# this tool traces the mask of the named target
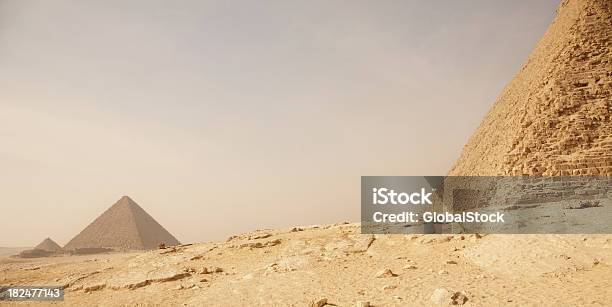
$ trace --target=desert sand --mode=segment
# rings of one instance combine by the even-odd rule
[[[612,241],[609,236],[551,236],[520,235],[516,236],[474,235],[361,235],[357,224],[339,224],[279,230],[261,230],[233,237],[224,242],[194,244],[144,252],[24,259],[5,259],[0,262],[0,284],[25,284],[66,285],[66,301],[58,303],[34,303],[38,305],[58,304],[76,306],[142,305],[233,306],[308,306],[311,302],[324,299],[330,304],[341,306],[357,306],[358,302],[369,302],[371,306],[426,306],[452,303],[451,295],[457,293],[454,300],[467,306],[495,306],[501,304],[519,306],[549,306],[610,305],[612,294],[610,279],[612,275]]]

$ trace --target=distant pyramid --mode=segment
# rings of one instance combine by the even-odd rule
[[[181,244],[180,242],[157,222],[137,204],[127,196],[124,196],[95,220],[63,248],[67,250],[72,250],[84,248],[109,248],[117,250],[144,250],[157,248],[160,243],[164,243],[168,246]]]
[[[612,175],[612,0],[564,0],[559,6],[556,17],[517,74],[506,87],[464,148],[460,157],[449,173],[455,175]]]
[[[59,245],[51,239],[49,238],[47,238],[40,243],[40,244],[33,248],[36,250],[42,250],[52,252],[60,251],[62,249],[60,245]]]

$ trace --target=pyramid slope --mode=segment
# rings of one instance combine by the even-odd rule
[[[137,204],[133,200],[126,196],[124,196],[116,203],[95,220],[65,246],[64,249],[68,250],[72,250],[80,248],[111,248],[117,250],[144,250],[157,248],[158,244],[163,242],[167,245],[177,245],[181,243],[157,222]]]
[[[565,0],[560,4],[555,18],[520,70],[502,92],[493,106],[464,148],[460,157],[448,175],[612,175],[612,125],[611,121],[612,99],[612,0]]]
[[[47,238],[44,240],[33,249],[48,251],[52,252],[59,251],[62,249],[60,245],[59,245],[51,239],[49,238]]]

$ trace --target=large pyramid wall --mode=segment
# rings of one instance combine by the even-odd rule
[[[519,71],[503,91],[465,147],[459,159],[448,175],[612,175],[612,125],[611,120],[612,98],[612,0],[564,0],[559,6],[556,17]]]
[[[124,196],[116,203],[95,220],[65,246],[64,250],[73,250],[81,248],[110,248],[116,250],[138,250],[155,249],[162,242],[168,245],[176,245],[180,244],[178,240],[157,222],[137,204],[133,200],[126,196]]]

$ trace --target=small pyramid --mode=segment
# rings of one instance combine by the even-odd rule
[[[33,249],[38,250],[42,250],[52,252],[56,252],[61,250],[62,249],[60,245],[59,245],[51,239],[47,238],[44,240]]]
[[[482,176],[505,175],[563,175],[612,175],[612,0],[563,0],[557,10],[557,15],[519,71],[505,88],[466,145],[460,157],[448,175]]]
[[[165,229],[128,196],[124,196],[101,215],[69,242],[64,248],[66,250],[74,250],[84,248],[108,248],[116,250],[147,250],[157,248],[159,244],[163,242],[166,246],[179,245],[180,243],[176,238]]]

